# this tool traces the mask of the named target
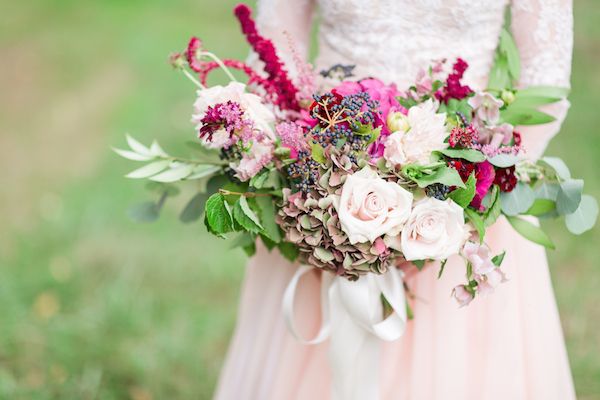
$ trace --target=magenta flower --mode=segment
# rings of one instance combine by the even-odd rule
[[[488,161],[484,161],[484,162],[476,164],[476,193],[471,203],[472,206],[476,208],[481,208],[483,199],[487,194],[491,187],[494,181],[495,175],[494,169],[492,165]]]

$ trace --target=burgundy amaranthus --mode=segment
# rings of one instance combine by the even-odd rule
[[[219,103],[214,106],[209,106],[204,116],[201,121],[202,125],[199,131],[199,138],[203,138],[208,141],[212,141],[214,133],[220,129],[225,129],[231,138],[236,131],[242,137],[247,135],[252,129],[252,125],[250,121],[244,117],[244,112],[238,103],[230,101],[224,103]]]
[[[436,93],[436,98],[442,102],[447,103],[449,99],[455,99],[460,100],[470,95],[473,91],[470,87],[461,83],[464,73],[468,67],[468,63],[459,57],[453,66],[453,72],[448,77],[445,86]]]
[[[283,64],[277,56],[273,43],[259,34],[256,28],[255,22],[252,18],[250,8],[244,4],[240,4],[234,8],[234,13],[241,25],[242,30],[247,40],[259,57],[265,64],[264,69],[273,85],[277,95],[276,103],[279,108],[288,110],[299,111],[300,107],[296,97],[298,91],[289,78],[286,70]]]

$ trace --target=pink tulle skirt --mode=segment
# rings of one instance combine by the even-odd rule
[[[507,251],[503,267],[509,282],[504,283],[490,296],[476,298],[468,307],[460,308],[450,294],[453,287],[464,280],[464,266],[461,260],[449,260],[441,279],[437,279],[438,269],[436,265],[426,266],[424,270],[408,279],[408,283],[416,298],[411,302],[415,317],[409,322],[405,335],[397,341],[383,344],[380,368],[380,383],[383,400],[476,400],[517,400],[521,399],[568,400],[575,398],[572,380],[544,249],[519,237],[505,221],[501,220],[489,230],[486,241],[496,252]],[[301,345],[288,332],[281,313],[281,300],[285,287],[297,267],[285,261],[276,251],[269,253],[261,247],[257,255],[250,261],[243,286],[237,324],[215,395],[216,400],[270,399],[277,400],[325,400],[330,398],[330,369],[327,356],[328,342],[317,345]],[[320,322],[319,273],[315,272],[303,279],[296,301],[297,324],[305,330],[306,335],[317,331]]]

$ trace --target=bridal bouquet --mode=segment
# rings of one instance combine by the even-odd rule
[[[317,76],[300,59],[289,41],[295,65],[285,66],[271,42],[257,31],[248,7],[241,5],[234,9],[242,30],[260,61],[250,65],[234,60],[222,60],[207,50],[199,39],[192,37],[186,50],[171,57],[172,66],[184,73],[198,88],[192,119],[198,140],[192,143],[195,156],[184,158],[167,154],[156,142],[147,147],[128,136],[129,150],[115,149],[120,156],[146,164],[126,176],[150,180],[161,195],[158,203],[146,203],[132,210],[133,215],[146,220],[155,218],[166,198],[173,192],[172,182],[197,181],[199,190],[180,215],[185,223],[202,217],[209,232],[220,237],[237,232],[235,242],[251,255],[259,238],[269,249],[278,248],[286,258],[352,281],[412,264],[421,269],[426,262],[439,261],[441,275],[448,257],[458,256],[465,260],[465,282],[457,282],[453,294],[460,305],[466,305],[478,294],[488,293],[506,279],[501,267],[504,252],[486,246],[486,231],[502,214],[523,237],[552,249],[552,240],[528,217],[565,217],[567,228],[577,235],[593,227],[599,210],[594,198],[582,194],[583,180],[573,179],[566,165],[558,158],[529,159],[517,126],[543,124],[554,119],[537,108],[564,99],[566,90],[552,87],[517,89],[512,85],[519,77],[519,57],[509,33],[503,32],[487,91],[475,91],[461,81],[468,66],[464,60],[437,61],[422,70],[411,87],[401,90],[376,78],[352,79],[352,66],[336,65]],[[214,70],[223,70],[231,82],[226,85],[207,86],[207,77]],[[244,73],[246,84],[238,81]],[[288,68],[296,70],[293,79]]]

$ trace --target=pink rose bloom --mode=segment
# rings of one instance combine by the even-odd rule
[[[461,307],[463,307],[467,305],[472,301],[474,297],[472,293],[468,291],[465,285],[457,285],[453,290],[452,294]]]
[[[495,176],[495,172],[493,167],[488,161],[484,161],[484,162],[476,164],[476,193],[471,203],[472,206],[479,209],[482,205],[482,201],[486,196],[494,181]]]

